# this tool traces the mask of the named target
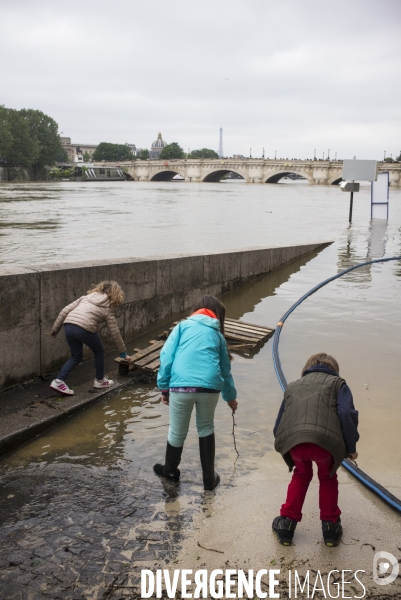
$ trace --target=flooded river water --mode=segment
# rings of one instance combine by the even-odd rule
[[[182,252],[217,251],[223,249],[335,240],[323,250],[260,279],[223,297],[230,317],[274,327],[281,316],[302,295],[324,279],[356,263],[384,256],[401,256],[401,191],[390,191],[390,218],[388,223],[370,220],[369,188],[363,188],[355,203],[353,224],[348,226],[348,196],[335,187],[310,187],[306,184],[276,185],[155,183],[97,184],[15,184],[0,187],[0,260],[6,264],[26,264]],[[341,374],[350,386],[360,417],[359,466],[400,498],[401,494],[401,407],[399,369],[401,357],[401,262],[394,261],[361,268],[327,285],[297,308],[287,321],[281,335],[280,352],[283,370],[288,381],[297,378],[308,356],[321,350],[338,358]],[[15,475],[31,478],[77,478],[75,482],[100,476],[116,476],[120,484],[140,480],[150,496],[163,486],[153,474],[151,466],[163,457],[168,423],[168,409],[160,403],[155,383],[135,383],[47,432],[0,461],[3,476],[7,478],[11,514],[26,502]],[[282,395],[273,367],[270,340],[252,359],[235,355],[232,369],[238,392],[239,407],[236,417],[236,440],[240,455],[237,461],[233,446],[231,413],[221,400],[216,411],[217,467],[224,486],[236,486],[242,475],[254,471],[261,460],[269,462],[273,445],[272,429]],[[197,438],[193,423],[183,453],[180,495],[187,507],[199,501],[201,488]],[[53,489],[48,492],[52,498],[57,492]]]
[[[113,182],[82,182],[0,184],[0,264],[22,265],[94,259],[149,256],[171,253],[215,252],[226,249],[308,242],[323,238],[335,241],[347,229],[349,194],[341,192],[338,186],[313,186],[300,182],[254,185],[234,180],[222,183],[193,184],[182,182]],[[369,226],[370,212],[370,188],[364,187],[354,198],[354,231]],[[389,230],[396,232],[400,221],[400,206],[401,190],[391,189]],[[361,244],[367,243],[367,236]]]

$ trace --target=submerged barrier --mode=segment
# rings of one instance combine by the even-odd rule
[[[295,303],[290,307],[280,320],[276,328],[273,339],[272,355],[275,371],[282,390],[285,390],[288,385],[283,372],[278,349],[281,331],[284,323],[289,316],[302,302],[321,288],[334,280],[355,269],[368,265],[381,262],[386,262],[394,260],[401,260],[401,256],[396,257],[383,258],[365,262],[352,266],[325,280],[317,285],[305,294]],[[385,488],[368,476],[368,475],[358,468],[359,467],[347,458],[342,464],[346,469],[367,487],[374,492],[393,508],[401,513],[401,500],[397,498]]]

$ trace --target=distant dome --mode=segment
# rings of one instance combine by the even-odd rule
[[[162,139],[162,135],[159,131],[157,140],[155,140],[152,144],[152,149],[155,148],[161,148],[161,149],[167,146],[167,143]]]
[[[168,145],[162,138],[162,135],[159,131],[157,140],[154,141],[151,146],[150,157],[151,160],[156,160],[158,159],[160,154],[164,148]]]

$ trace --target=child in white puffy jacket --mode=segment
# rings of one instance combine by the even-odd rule
[[[73,395],[74,391],[67,386],[65,380],[72,370],[82,361],[84,343],[94,352],[96,376],[94,383],[95,389],[105,389],[114,385],[113,381],[104,377],[104,346],[97,332],[98,327],[102,322],[106,323],[115,344],[120,353],[120,357],[125,358],[130,361],[113,312],[114,307],[120,306],[124,299],[124,294],[119,284],[114,281],[104,281],[88,292],[88,295],[81,297],[62,309],[53,326],[51,333],[52,337],[56,337],[63,324],[67,342],[71,351],[71,358],[67,360],[49,387],[65,395]]]

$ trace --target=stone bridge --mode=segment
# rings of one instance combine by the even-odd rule
[[[339,184],[342,174],[342,161],[300,160],[244,159],[181,159],[177,160],[154,161],[150,160],[144,161],[140,160],[120,163],[121,169],[132,179],[136,181],[170,181],[177,175],[181,176],[186,182],[219,182],[223,176],[231,172],[239,174],[247,183],[278,183],[281,178],[294,174],[302,177],[312,184],[328,185]],[[401,163],[379,163],[379,171],[390,171],[390,182],[393,187],[401,187]],[[95,166],[102,166],[106,163],[100,163]]]

